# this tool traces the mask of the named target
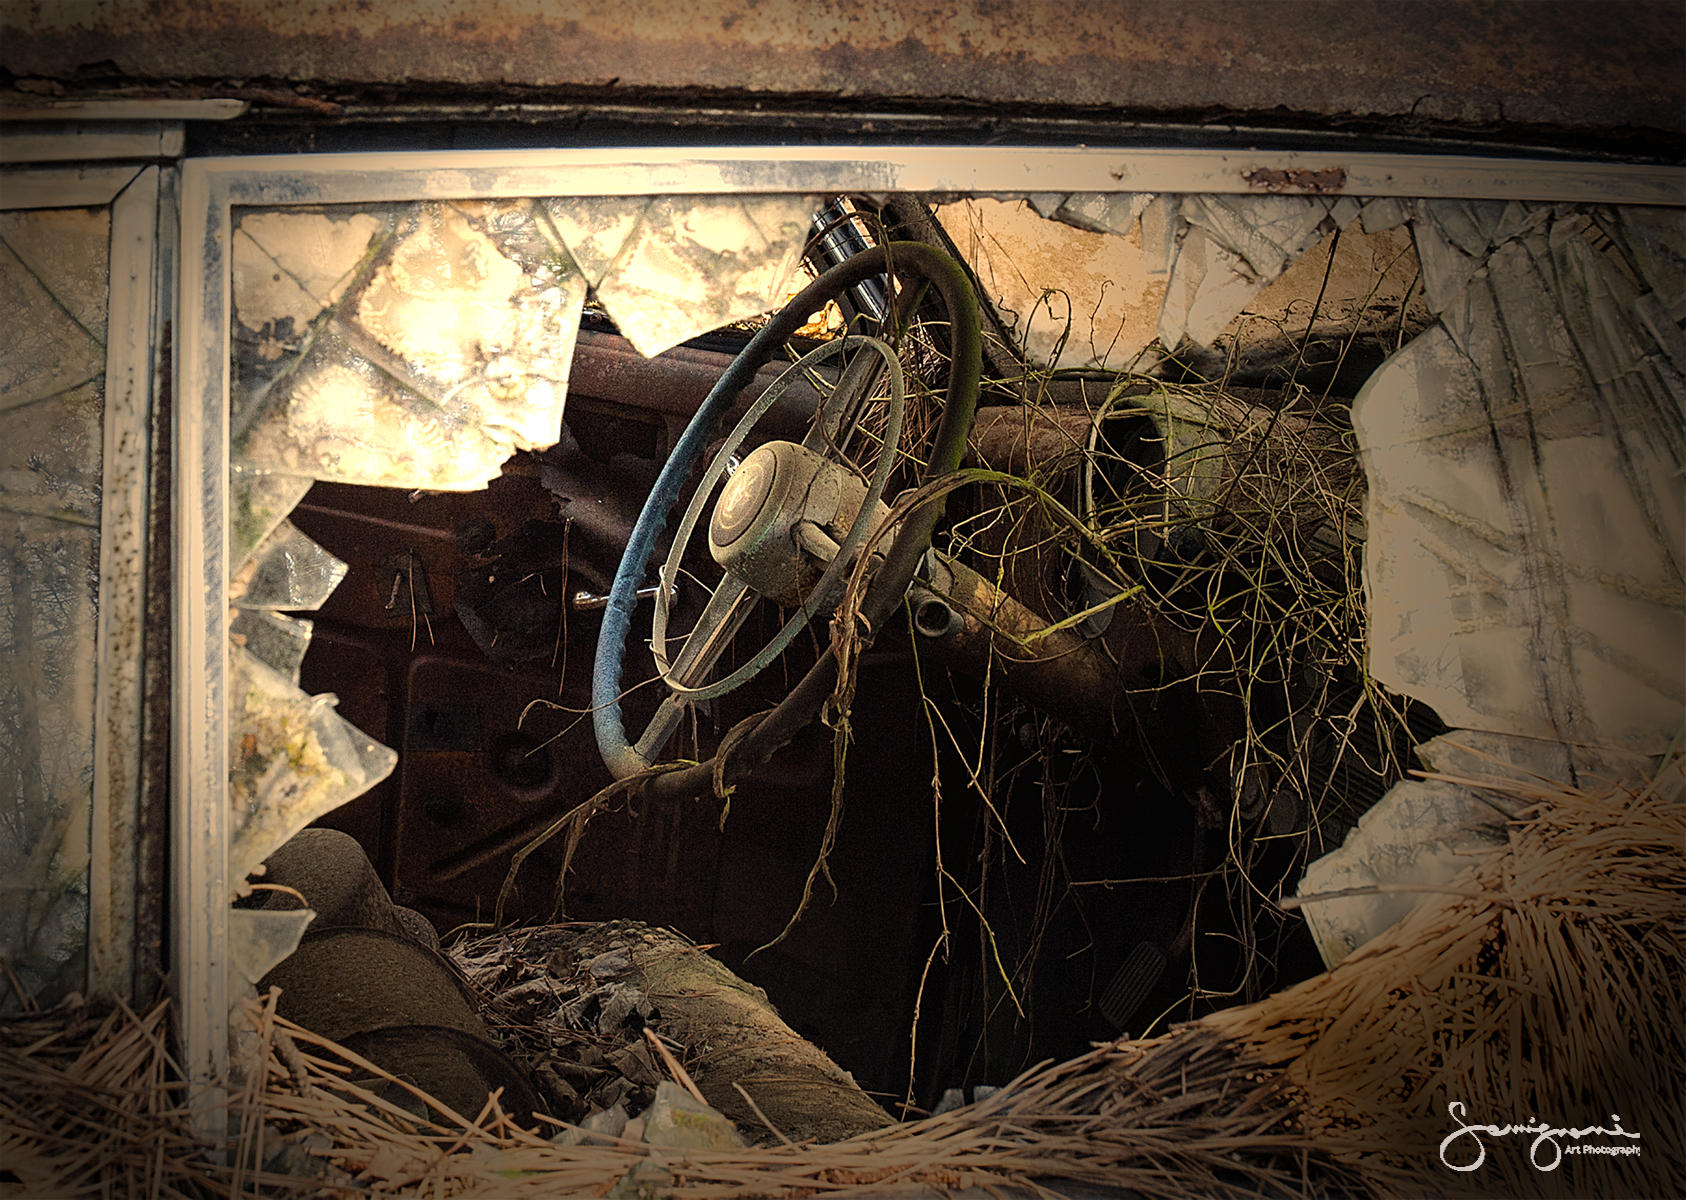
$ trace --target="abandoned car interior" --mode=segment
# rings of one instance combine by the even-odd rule
[[[0,226],[7,345],[0,352],[0,561],[6,562],[8,910],[0,919],[6,1088],[49,1116],[7,1108],[0,1194],[193,1162],[163,1195],[942,1194],[1370,1194],[1463,1186],[1442,1141],[1459,1085],[1494,1119],[1642,1127],[1643,1157],[1566,1157],[1555,1176],[1493,1141],[1479,1184],[1501,1192],[1655,1190],[1681,1167],[1682,722],[1686,707],[1686,190],[1668,156],[1467,144],[1281,148],[691,143],[652,124],[567,146],[548,129],[317,120],[305,103],[188,121],[186,143],[90,168],[28,121],[9,143]],[[48,1151],[100,1128],[48,1101],[45,1018],[68,1005],[127,1049],[50,1062],[153,1092],[154,1130],[67,1167]],[[127,1001],[96,1021],[85,996]]]

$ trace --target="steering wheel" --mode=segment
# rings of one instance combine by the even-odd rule
[[[746,386],[813,314],[863,280],[888,275],[898,286],[894,327],[905,330],[928,290],[935,290],[946,308],[949,374],[940,421],[919,479],[924,484],[958,468],[976,411],[981,363],[978,303],[963,270],[951,257],[922,242],[893,242],[866,250],[828,270],[791,299],[747,344],[716,383],[673,448],[628,539],[608,598],[595,656],[592,695],[594,729],[603,760],[618,779],[654,766],[689,704],[729,691],[772,662],[808,621],[830,609],[855,552],[888,516],[883,499],[902,424],[902,370],[894,351],[882,340],[854,335],[834,340],[793,363],[739,421],[708,468],[681,523],[658,587],[653,649],[669,693],[636,745],[627,739],[620,705],[622,666],[632,614],[658,538],[702,453]],[[680,653],[669,663],[666,652],[667,595],[687,543],[715,482],[731,471],[709,520],[709,548],[726,573]],[[802,443],[766,442],[732,470],[733,454],[757,419],[793,381],[830,357],[855,351]],[[940,496],[902,516],[866,589],[860,612],[869,630],[877,630],[904,598],[943,512]],[[732,772],[751,770],[816,716],[835,679],[836,656],[828,651],[782,701],[733,744]],[[778,635],[745,665],[716,681],[706,678],[759,596],[796,608]],[[865,482],[847,463],[842,449],[869,393],[887,375],[890,394],[878,463]],[[717,785],[724,773],[711,761],[652,779],[687,791]]]

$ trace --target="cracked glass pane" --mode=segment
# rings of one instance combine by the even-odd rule
[[[0,1010],[18,1006],[17,986],[41,1003],[85,987],[96,674],[97,617],[109,214],[103,210],[50,210],[0,213],[0,325],[8,334],[0,349],[0,659],[7,667],[0,671],[0,954],[16,979],[0,987]]]
[[[1364,570],[1371,602],[1370,651],[1374,676],[1389,687],[1429,701],[1449,723],[1487,731],[1654,753],[1668,748],[1686,711],[1678,665],[1686,656],[1686,438],[1680,421],[1686,383],[1645,319],[1647,291],[1597,212],[1538,209],[1503,243],[1485,253],[1463,286],[1445,297],[1441,321],[1381,367],[1354,402],[1353,419],[1371,486]]]
[[[98,579],[98,528],[0,510],[0,654],[10,665],[0,676],[0,778],[4,787],[4,819],[0,845],[0,954],[13,966],[26,990],[39,1002],[82,987],[85,974],[96,654],[95,620]]]
[[[549,199],[543,202],[545,216],[590,286],[594,288],[599,286],[651,202],[651,197],[591,197],[585,198]]]
[[[230,790],[234,816],[229,856],[231,878],[242,880],[300,828],[374,786],[390,773],[398,758],[392,750],[373,741],[335,712],[333,695],[310,696],[244,648],[230,646]]]
[[[236,608],[254,610],[314,610],[320,608],[346,575],[349,566],[306,536],[289,521],[283,520],[230,580],[230,602]]]
[[[364,212],[242,213],[235,242],[236,384],[233,422],[235,462],[242,467],[344,482],[444,491],[485,487],[513,451],[552,444],[557,436],[586,284],[529,201],[389,206]]]
[[[104,209],[62,209],[54,210],[0,213],[0,240],[38,281],[45,281],[57,305],[102,347],[106,341],[109,238],[109,211]],[[8,325],[8,332],[14,337],[19,330]]]
[[[595,292],[624,336],[643,354],[651,357],[699,334],[770,311],[786,298],[820,200],[810,196],[711,197],[675,196],[650,200]]]
[[[104,375],[104,343],[72,316],[68,306],[24,263],[8,241],[0,244],[0,320],[7,332],[7,344],[0,358],[0,410],[9,410],[23,403],[38,402],[88,384]],[[23,240],[28,232],[13,221],[13,236]]]
[[[557,442],[581,314],[590,287],[633,346],[646,354],[777,307],[788,295],[819,200],[809,196],[505,200],[239,211],[232,240],[231,597],[239,610],[230,631],[240,702],[231,707],[237,877],[299,827],[378,781],[390,767],[351,770],[357,758],[388,754],[292,685],[309,629],[259,618],[253,610],[318,607],[347,569],[284,520],[315,480],[413,489],[472,490],[487,486],[514,452]]]
[[[91,525],[98,525],[103,441],[103,380],[97,380],[42,399],[0,410],[0,506],[14,513],[28,513]]]

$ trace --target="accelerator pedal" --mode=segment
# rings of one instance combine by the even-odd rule
[[[1113,975],[1099,1001],[1099,1011],[1112,1026],[1122,1032],[1158,984],[1169,962],[1166,952],[1155,942],[1141,942],[1136,945]]]

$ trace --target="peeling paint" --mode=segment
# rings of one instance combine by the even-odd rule
[[[1243,172],[1242,177],[1253,190],[1271,193],[1297,193],[1319,195],[1340,193],[1346,185],[1346,172],[1344,168],[1335,167],[1317,170],[1259,168]]]

